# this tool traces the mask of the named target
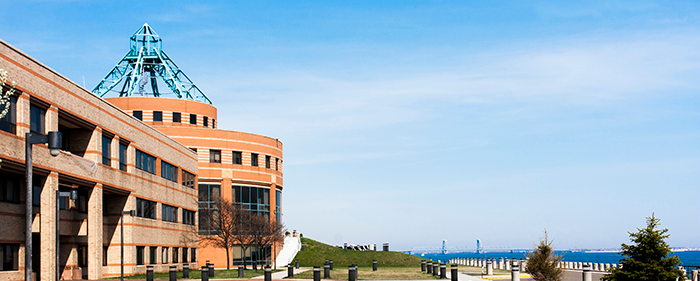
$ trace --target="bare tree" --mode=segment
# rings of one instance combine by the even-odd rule
[[[284,239],[282,234],[283,226],[282,224],[275,221],[272,221],[267,217],[260,215],[254,215],[251,219],[250,235],[252,244],[256,246],[259,249],[263,249],[267,247],[283,241]]]
[[[241,248],[241,256],[244,268],[247,268],[245,253],[252,245],[251,241],[251,225],[254,214],[246,208],[240,203],[232,203],[232,209],[234,210],[236,219],[237,219],[236,224],[232,230],[233,235],[233,239],[234,245],[239,245]]]
[[[220,197],[216,199],[213,208],[200,209],[200,224],[202,229],[210,230],[209,235],[201,235],[200,238],[203,242],[214,247],[225,249],[226,253],[227,269],[230,269],[231,260],[230,256],[232,248],[237,243],[238,228],[242,212],[240,208],[239,204],[233,204],[229,201]]]

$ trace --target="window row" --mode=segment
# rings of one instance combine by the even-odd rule
[[[163,122],[163,111],[152,111],[152,122]],[[172,123],[183,123],[183,117],[181,112],[172,112]],[[189,114],[189,118],[188,123],[194,125],[198,125],[198,118],[197,114]],[[139,110],[132,111],[132,115],[138,119],[143,121],[143,111]],[[209,127],[209,123],[210,118],[207,116],[202,116],[202,126]],[[211,117],[211,128],[216,128],[215,123],[215,119]]]
[[[136,168],[155,175],[156,157],[137,149],[136,152]],[[179,168],[176,166],[162,160],[161,161],[161,177],[174,182],[178,182]],[[194,188],[195,175],[184,170],[182,170],[182,176],[181,183],[182,185],[190,188]]]
[[[136,201],[137,204],[136,209],[136,216],[139,217],[151,219],[156,219],[156,215],[157,203],[146,199],[137,198]],[[178,207],[172,206],[165,204],[161,204],[162,221],[173,222],[178,223]],[[181,221],[183,224],[194,225],[195,223],[194,219],[196,212],[194,211],[183,209],[182,212],[182,219]]]
[[[158,264],[157,255],[160,247],[161,259],[161,264],[166,264],[171,263],[176,264],[181,262],[184,263],[195,262],[197,261],[196,248],[176,247],[140,246],[136,246],[136,265],[144,265],[147,258],[148,260],[148,264],[153,265]],[[146,258],[146,254],[149,256]]]
[[[209,150],[209,163],[221,163],[221,150],[215,150],[211,149],[213,150]],[[238,165],[242,165],[243,156],[243,152],[237,151],[232,151],[232,164]],[[251,161],[251,166],[259,166],[259,159],[260,155],[257,153],[250,153]],[[271,169],[272,164],[272,156],[268,155],[265,155],[265,168]],[[279,166],[280,160],[278,157],[275,157],[275,170],[279,170]]]

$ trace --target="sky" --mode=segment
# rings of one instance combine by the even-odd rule
[[[475,247],[477,238],[486,247],[530,248],[547,231],[556,248],[616,248],[629,241],[628,232],[645,227],[645,218],[654,214],[669,231],[668,243],[673,247],[699,247],[700,171],[700,1],[329,1],[2,1],[5,12],[0,20],[0,38],[88,89],[92,89],[129,50],[129,37],[146,22],[163,38],[163,49],[219,108],[218,128],[267,135],[284,143],[284,225],[303,235],[333,245],[389,243],[392,250],[411,250],[420,247],[439,247],[445,239],[449,247]]]

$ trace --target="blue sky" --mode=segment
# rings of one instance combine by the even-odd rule
[[[393,250],[440,245],[444,238],[449,246],[474,246],[477,238],[486,246],[531,247],[546,229],[558,248],[610,248],[629,241],[627,233],[645,225],[645,217],[654,213],[670,231],[670,246],[700,247],[697,237],[700,190],[700,82],[700,4],[696,1],[589,1],[578,3],[543,1],[482,2],[466,1],[259,1],[168,2],[143,1],[15,1],[3,3],[6,11],[0,23],[0,38],[75,81],[91,90],[128,50],[128,38],[146,21],[164,38],[163,49],[219,108],[219,128],[263,134],[280,139],[285,145],[284,217],[286,226],[329,244],[390,242]]]

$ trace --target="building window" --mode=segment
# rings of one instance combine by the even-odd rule
[[[191,262],[195,262],[197,260],[196,257],[196,248],[192,248],[190,251],[190,260]]]
[[[212,118],[212,128],[216,128],[216,125],[215,120],[216,119]]]
[[[188,210],[183,209],[182,215],[183,213],[182,223],[188,225],[195,225],[195,216],[196,212]]]
[[[88,260],[87,246],[83,245],[79,245],[77,249],[78,251],[78,266],[81,267],[87,267],[87,258]]]
[[[163,112],[161,111],[153,111],[153,121],[156,122],[162,122],[163,120]]]
[[[34,133],[43,134],[45,134],[45,116],[46,110],[38,107],[34,105],[30,105],[30,131]]]
[[[218,199],[221,195],[221,186],[212,184],[199,184],[198,188],[199,190],[199,196],[198,200],[199,206],[199,231],[200,235],[209,235],[214,234],[215,230],[209,228],[210,223],[208,223],[211,218],[210,216],[203,216],[201,210],[207,210],[215,208],[215,204]]]
[[[279,169],[279,158],[276,158],[275,169],[276,170],[278,171]]]
[[[210,150],[210,163],[221,163],[221,150]]]
[[[178,178],[178,167],[175,166],[164,161],[161,161],[161,176],[166,179],[175,182],[177,182]]]
[[[258,156],[259,158],[258,154],[254,153],[251,153],[251,166],[258,166]]]
[[[151,201],[139,198],[137,198],[136,204],[137,202],[136,211],[136,215],[139,217],[152,219],[156,219],[156,202]]]
[[[166,247],[162,247],[162,264],[168,264],[168,248]]]
[[[19,203],[20,186],[20,182],[21,182],[19,177],[10,176],[5,174],[0,174],[0,201],[7,202],[15,203]]]
[[[208,126],[208,118],[207,116],[203,116],[203,126],[206,127]]]
[[[171,113],[173,114],[173,123],[181,123],[181,113],[179,112],[175,112]]]
[[[157,263],[157,247],[154,246],[150,246],[149,249],[149,264],[153,265]]]
[[[127,169],[127,144],[121,143],[119,145],[119,169],[123,171],[126,171]]]
[[[184,263],[188,263],[188,257],[187,252],[188,254],[188,248],[184,248],[183,246],[182,251],[182,262]]]
[[[136,261],[137,265],[144,265],[144,254],[145,246],[136,246]]]
[[[195,175],[184,170],[182,170],[182,185],[186,187],[193,188],[195,187]]]
[[[155,157],[148,154],[139,150],[136,150],[136,168],[143,170],[152,174],[155,174]]]
[[[142,111],[138,111],[134,110],[132,113],[133,116],[139,120],[143,120]]]
[[[179,249],[178,247],[173,247],[172,258],[173,263],[176,264],[178,263],[179,251],[178,253]]]
[[[15,96],[11,96],[13,97],[10,97],[10,107],[7,112],[6,115],[2,118],[0,118],[0,130],[11,133],[16,133],[16,105],[17,99]]]
[[[267,169],[271,168],[271,156],[267,156],[266,154],[265,159],[265,164],[266,168],[269,168]]]
[[[195,114],[190,114],[190,124],[196,125],[197,123],[197,115]]]
[[[234,151],[232,152],[233,164],[238,164],[238,165],[242,164],[242,152],[238,151]]]
[[[276,190],[276,208],[275,212],[276,216],[276,221],[277,223],[281,223],[282,219],[282,192],[278,190]]]
[[[110,137],[103,135],[102,138],[102,164],[109,166],[111,166],[111,144],[112,140]]]
[[[19,265],[19,244],[0,244],[0,259],[2,259],[0,265],[0,271],[14,271],[19,270],[18,263]]]
[[[233,198],[234,203],[240,203],[244,209],[252,211],[265,216],[269,217],[270,206],[269,197],[269,188],[263,188],[244,186],[232,186]]]
[[[177,222],[177,207],[162,204],[162,221],[173,222]]]

